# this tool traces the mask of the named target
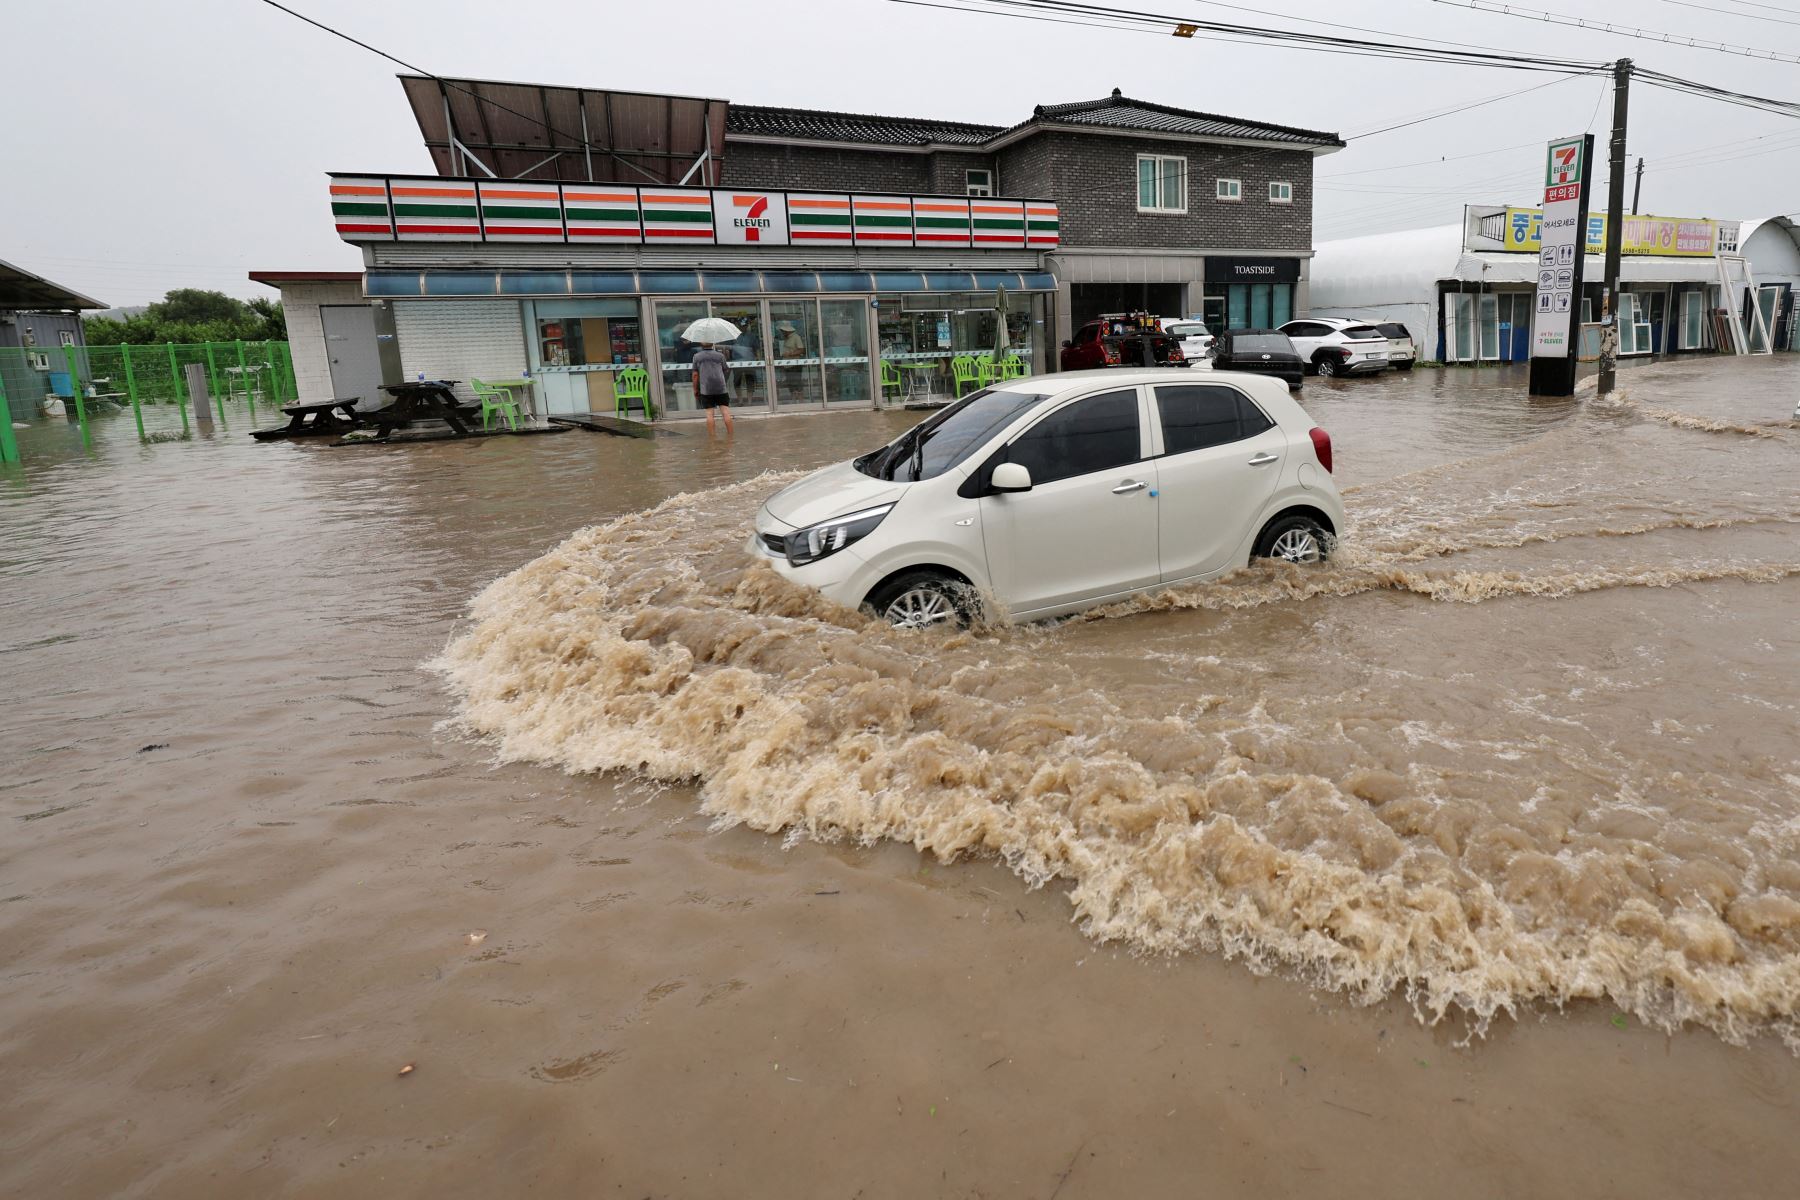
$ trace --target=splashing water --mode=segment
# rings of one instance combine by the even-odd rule
[[[785,582],[742,550],[750,513],[791,474],[681,496],[589,530],[488,586],[437,664],[459,696],[464,727],[493,741],[501,758],[700,782],[702,807],[719,821],[802,838],[902,841],[944,859],[996,855],[1032,887],[1060,880],[1085,933],[1150,952],[1214,951],[1370,1002],[1398,991],[1429,1021],[1460,1012],[1475,1029],[1526,1004],[1603,997],[1657,1026],[1701,1023],[1733,1041],[1772,1028],[1800,1051],[1800,738],[1796,738],[1793,438],[1775,428],[1601,405],[1513,447],[1346,490],[1353,525],[1328,567],[1259,564],[1217,583],[1167,590],[1057,625],[938,634],[897,632]],[[1730,466],[1711,457],[1721,431],[1745,435]]]

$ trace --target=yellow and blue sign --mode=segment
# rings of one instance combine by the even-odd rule
[[[1623,219],[1622,253],[1628,255],[1675,257],[1712,257],[1718,252],[1719,223],[1709,219],[1671,218],[1633,215]],[[1536,253],[1541,247],[1542,210],[1508,207],[1505,212],[1503,247],[1508,252]],[[1587,253],[1604,253],[1607,218],[1603,214],[1588,216],[1585,246]]]

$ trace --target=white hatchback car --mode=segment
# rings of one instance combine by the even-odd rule
[[[1092,370],[1011,380],[971,394],[869,454],[815,472],[770,497],[757,514],[751,547],[783,575],[849,607],[863,606],[899,626],[920,627],[984,615],[1019,620],[1052,618],[1171,584],[1210,580],[1262,556],[1314,563],[1326,557],[1345,517],[1332,474],[1331,443],[1276,379],[1243,375],[1198,382],[1187,369]]]
[[[1162,318],[1162,326],[1165,333],[1180,339],[1185,360],[1190,369],[1199,366],[1210,366],[1209,360],[1215,338],[1203,321],[1196,319]]]

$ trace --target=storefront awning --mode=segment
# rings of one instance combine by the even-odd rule
[[[842,294],[929,292],[990,292],[1002,286],[1011,292],[1048,292],[1057,289],[1053,275],[1042,272],[968,272],[677,270],[501,270],[469,271],[373,269],[365,274],[365,295],[374,298],[477,297],[555,297],[607,295]]]

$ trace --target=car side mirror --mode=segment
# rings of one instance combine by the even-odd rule
[[[990,478],[989,489],[990,493],[1006,493],[1025,492],[1031,490],[1033,486],[1029,470],[1021,464],[1008,462],[995,465]]]
[[[1061,348],[1071,348],[1073,344],[1072,340],[1065,339],[1061,343]]]

